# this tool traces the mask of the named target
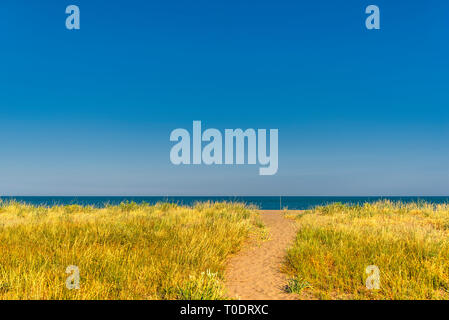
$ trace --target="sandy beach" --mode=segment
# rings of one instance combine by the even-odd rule
[[[261,212],[261,218],[267,227],[269,234],[268,240],[261,242],[253,239],[249,240],[244,248],[236,255],[230,259],[225,278],[228,291],[230,297],[243,300],[288,300],[297,299],[297,295],[285,293],[285,287],[287,284],[287,276],[281,272],[282,263],[286,253],[286,250],[291,244],[295,238],[297,229],[295,221],[284,217],[284,211],[278,210],[265,210]],[[301,211],[289,211],[289,213],[296,213]]]

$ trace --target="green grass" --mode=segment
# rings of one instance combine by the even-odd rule
[[[301,289],[304,298],[329,299],[449,299],[449,205],[433,205],[425,203],[404,204],[387,201],[380,201],[373,204],[366,204],[359,206],[350,206],[339,204],[319,207],[296,216],[300,228],[294,245],[288,250],[285,269],[288,274],[307,283],[310,287]],[[372,264],[380,269],[380,290],[368,290],[365,284],[367,279],[366,268]]]
[[[304,289],[309,288],[311,287],[309,283],[300,277],[296,277],[288,280],[288,283],[285,289],[286,292],[289,293],[293,293],[300,294]]]
[[[13,202],[0,202],[0,299],[222,299],[227,297],[222,283],[225,264],[228,257],[239,250],[244,240],[252,233],[259,233],[263,228],[256,210],[237,203],[202,203],[189,208],[165,203],[154,205],[129,203],[101,208],[74,205],[64,206],[39,207]],[[68,290],[65,283],[68,276],[65,271],[70,264],[80,268],[80,290]]]

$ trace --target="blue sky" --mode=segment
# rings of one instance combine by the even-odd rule
[[[240,0],[212,1],[108,1],[102,0],[52,1],[2,0],[0,6],[0,138],[0,195],[449,195],[449,1],[333,1]],[[206,128],[279,128],[279,170],[275,176],[258,176],[258,166],[175,166],[170,163],[170,132],[179,127],[191,130],[192,120],[201,120]],[[381,30],[368,31],[365,27],[365,7],[371,4],[379,5],[381,12]],[[65,28],[65,7],[71,4],[79,5],[81,12],[81,30],[70,31]]]

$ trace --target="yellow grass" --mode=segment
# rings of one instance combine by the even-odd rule
[[[376,203],[352,207],[340,204],[318,207],[297,216],[300,229],[293,247],[288,252],[286,266],[286,270],[292,277],[291,283],[299,290],[302,298],[335,299],[449,299],[449,205],[433,205],[425,203],[404,204],[387,201],[381,201]],[[380,290],[368,290],[366,286],[367,276],[366,267],[376,265],[380,271]]]
[[[38,207],[12,202],[0,203],[0,299],[221,299],[227,297],[222,284],[223,272],[227,257],[238,250],[250,232],[260,231],[263,227],[259,221],[257,211],[241,204],[227,203],[202,203],[191,208],[168,204],[154,205],[129,203],[103,208],[86,207],[75,205],[66,206]],[[70,290],[66,288],[66,268],[70,265],[76,265],[80,271],[80,290]]]

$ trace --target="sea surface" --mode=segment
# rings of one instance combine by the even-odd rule
[[[393,201],[412,202],[425,201],[431,203],[439,204],[444,203],[449,204],[449,196],[442,197],[438,196],[406,197],[344,197],[315,196],[313,197],[307,196],[210,196],[113,196],[104,196],[100,197],[96,196],[60,196],[56,197],[52,196],[0,196],[0,201],[7,201],[14,200],[28,204],[48,206],[57,205],[77,204],[82,205],[91,205],[97,207],[102,207],[108,204],[113,205],[119,204],[126,201],[139,203],[146,202],[152,204],[160,202],[168,202],[191,206],[197,202],[212,201],[212,202],[223,201],[241,202],[258,206],[260,209],[269,210],[286,209],[299,210],[310,209],[316,206],[339,202],[349,204],[362,204],[366,202],[374,202],[383,199],[388,199]]]

